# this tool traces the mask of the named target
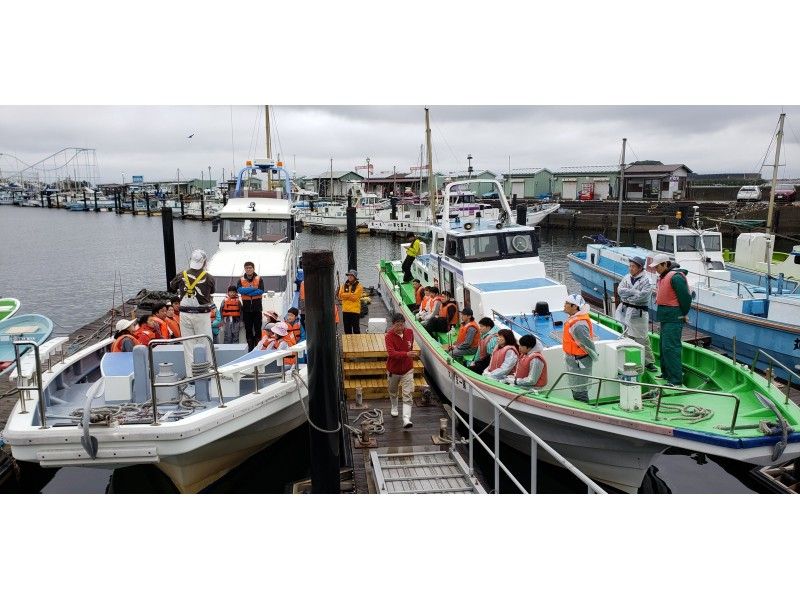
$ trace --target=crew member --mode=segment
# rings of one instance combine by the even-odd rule
[[[547,383],[547,365],[542,352],[543,346],[539,339],[532,335],[526,334],[519,339],[519,353],[520,353],[514,375],[506,378],[506,382],[525,388],[543,388]]]
[[[588,313],[588,307],[583,298],[577,294],[570,294],[565,301],[564,310],[569,316],[563,327],[562,347],[564,351],[567,371],[592,376],[593,362],[599,358],[592,338],[593,332],[593,326]],[[573,399],[588,403],[589,397],[588,393],[592,381],[578,376],[570,375],[569,382],[572,389]]]
[[[363,288],[357,279],[358,275],[357,271],[352,269],[348,271],[346,280],[339,289],[338,296],[342,303],[343,321],[344,334],[360,334],[361,300],[363,293]]]
[[[221,310],[224,331],[223,340],[224,344],[234,344],[239,342],[239,333],[241,321],[241,310],[242,304],[235,285],[230,285],[227,290],[227,295],[221,306]]]
[[[213,276],[207,273],[205,269],[207,258],[205,251],[197,249],[192,252],[188,269],[181,272],[170,282],[170,290],[178,293],[180,297],[181,331],[184,336],[205,335],[213,342],[210,314],[213,305],[212,296],[215,291],[215,282]],[[192,376],[192,366],[194,362],[193,351],[196,345],[207,346],[201,339],[183,340],[184,355],[187,377]]]
[[[238,291],[242,300],[242,321],[249,350],[253,349],[258,341],[261,329],[262,315],[262,296],[264,292],[263,280],[255,272],[255,266],[251,260],[244,263],[244,274],[239,281]]]
[[[674,264],[669,256],[665,254],[658,254],[652,259],[652,264],[658,274],[656,299],[657,307],[656,317],[660,325],[660,361],[662,377],[671,385],[678,386],[683,385],[682,352],[681,338],[684,323],[688,321],[687,315],[691,306],[692,299],[689,290],[686,275],[687,271],[679,268],[679,264]]]
[[[473,315],[473,309],[466,307],[461,310],[460,318],[461,322],[455,344],[450,344],[445,346],[445,350],[452,351],[453,357],[462,357],[473,354],[478,347],[480,340],[480,332],[478,323],[475,322]]]
[[[657,370],[654,364],[654,358],[648,335],[649,325],[649,302],[653,290],[653,286],[644,270],[645,259],[635,256],[629,259],[629,272],[623,278],[618,286],[617,292],[621,300],[615,312],[614,318],[625,325],[624,334],[644,347],[645,353],[645,367],[651,371]]]
[[[412,396],[414,388],[414,381],[413,362],[418,356],[420,352],[413,350],[414,342],[413,332],[405,326],[405,317],[399,312],[392,317],[392,324],[389,330],[385,335],[385,343],[387,354],[387,362],[388,392],[391,404],[391,417],[398,417],[398,389],[402,395],[403,404],[402,408],[403,428],[409,428],[413,425],[411,420],[412,404]]]
[[[136,337],[136,332],[138,328],[138,324],[136,320],[131,320],[121,319],[116,324],[115,328],[116,332],[110,350],[112,352],[132,352],[133,348],[140,344]]]
[[[499,330],[491,318],[486,317],[479,319],[478,324],[480,335],[478,350],[471,364],[468,365],[469,369],[479,374],[483,373],[490,363],[491,356],[497,345],[498,341],[497,333]]]
[[[409,232],[406,238],[409,245],[406,249],[406,256],[403,262],[402,267],[404,275],[403,282],[406,283],[412,280],[411,268],[412,262],[421,254],[421,245],[420,241],[413,232]]]

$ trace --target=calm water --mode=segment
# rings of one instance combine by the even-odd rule
[[[0,239],[4,240],[0,260],[0,296],[16,296],[22,303],[22,312],[45,314],[56,322],[58,333],[70,332],[107,312],[113,302],[115,272],[121,277],[124,298],[130,298],[141,289],[164,289],[165,281],[161,218],[153,217],[53,210],[0,206]],[[208,490],[214,492],[283,492],[292,481],[307,477],[308,431],[305,425],[254,457]],[[110,471],[67,467],[54,472],[34,468],[23,491],[60,492],[172,492],[171,484],[152,466],[121,469],[111,477]],[[707,461],[699,457],[676,452],[659,457],[650,483],[651,490],[679,492],[751,492],[753,486],[746,471],[736,464]],[[587,240],[578,232],[544,230],[541,234],[540,255],[551,277],[563,278],[570,291],[579,291],[579,285],[568,276],[566,254],[584,248]],[[377,285],[377,265],[381,259],[399,258],[398,243],[390,237],[358,235],[358,267],[363,284]],[[202,248],[211,255],[217,247],[217,233],[212,232],[210,222],[174,221],[177,268],[185,267],[191,248]],[[305,233],[299,239],[300,249],[333,249],[339,273],[346,270],[346,235]],[[584,492],[559,470],[545,465],[539,476],[542,492]],[[524,477],[529,466],[526,459],[508,450],[507,456]],[[646,234],[636,237],[636,242],[647,245]],[[115,304],[119,304],[120,290],[117,283]]]

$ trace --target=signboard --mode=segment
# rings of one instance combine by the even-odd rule
[[[374,165],[370,164],[369,165],[355,166],[356,171],[361,170],[366,170],[371,174],[373,171],[373,166]]]
[[[144,177],[141,175],[133,175],[132,178],[132,183],[135,184],[140,184],[144,182]]]
[[[411,166],[410,169],[411,172],[423,170],[425,171],[428,170],[428,165],[425,165],[421,166]]]
[[[592,200],[594,193],[594,183],[583,183],[581,191],[579,195],[579,199],[583,201],[588,200]]]

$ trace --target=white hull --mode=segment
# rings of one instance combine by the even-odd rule
[[[302,217],[303,225],[313,229],[319,229],[343,232],[347,231],[347,222],[346,217],[330,216],[326,216],[311,214],[307,214]],[[370,217],[362,217],[356,216],[356,227],[364,227],[370,221]]]

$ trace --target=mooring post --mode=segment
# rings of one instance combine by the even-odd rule
[[[527,205],[523,203],[518,203],[516,207],[516,221],[518,225],[527,225]]]
[[[201,221],[205,221],[205,204],[204,193],[202,193],[201,196],[200,200],[201,210]]]
[[[390,216],[391,220],[397,220],[397,198],[393,196],[394,197],[390,197],[390,202],[391,214]]]
[[[149,200],[149,195],[147,191],[144,192],[144,197],[146,208],[146,213],[149,218],[151,215],[150,205]]]
[[[183,194],[179,194],[179,201],[180,205],[181,219],[183,220],[185,217],[185,211]]]
[[[97,212],[99,211],[98,204],[97,194],[97,190],[96,189],[93,191],[94,201],[94,211]]]
[[[85,190],[82,192],[84,207],[85,212],[88,209],[86,193]]]
[[[348,270],[357,270],[357,260],[356,215],[356,208],[351,205],[351,201],[348,197],[348,205],[346,209],[347,237],[347,256]]]
[[[132,213],[135,217],[137,215],[135,203],[135,200],[134,193],[131,189],[130,193],[131,205]]]
[[[163,241],[165,264],[165,271],[167,284],[166,288],[169,289],[169,284],[176,276],[175,248],[174,243],[173,216],[171,208],[163,207],[161,209]]]
[[[340,455],[338,430],[339,424],[337,372],[339,355],[337,349],[334,305],[333,252],[329,250],[312,250],[303,252],[302,258],[304,277],[308,367],[309,417],[313,424],[310,428],[310,461],[312,493],[340,493]],[[331,431],[322,433],[319,429]]]

